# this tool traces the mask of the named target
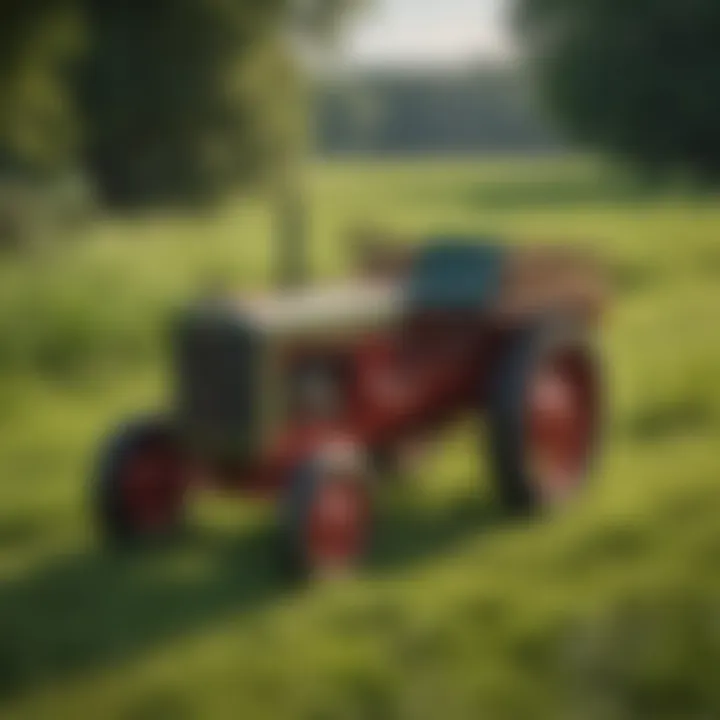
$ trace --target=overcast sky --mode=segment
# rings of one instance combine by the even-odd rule
[[[477,57],[507,57],[512,51],[506,16],[509,0],[373,0],[370,7],[354,24],[344,44],[346,61],[354,65],[445,65],[459,64]]]

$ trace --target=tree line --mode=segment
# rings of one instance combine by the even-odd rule
[[[341,16],[359,0],[105,0],[4,0],[0,12],[0,176],[52,177],[75,169],[90,178],[102,200],[113,206],[201,201],[273,172],[305,143],[307,94],[289,34],[314,41],[332,32]],[[518,36],[526,59],[522,72],[511,68],[473,68],[457,73],[366,73],[323,81],[316,91],[316,144],[323,153],[352,152],[390,153],[548,150],[563,147],[558,129],[573,141],[630,161],[642,174],[660,178],[681,173],[708,182],[720,182],[720,2],[716,0],[516,0]]]
[[[461,153],[530,153],[559,151],[566,148],[550,116],[543,108],[526,73],[513,66],[498,64],[440,71],[370,71],[350,73],[328,80],[318,88],[316,108],[316,144],[322,154],[368,153],[374,154]]]
[[[564,132],[585,146],[594,147],[631,164],[648,179],[660,180],[680,176],[707,183],[720,183],[720,2],[715,0],[517,0],[517,31],[547,104],[560,121]]]

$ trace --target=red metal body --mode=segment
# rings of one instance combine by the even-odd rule
[[[399,332],[395,329],[360,337],[350,342],[293,348],[288,363],[300,357],[331,361],[340,374],[342,402],[338,412],[329,417],[315,418],[305,413],[289,418],[287,426],[253,466],[225,467],[217,476],[223,489],[258,495],[273,495],[282,489],[289,476],[289,471],[320,446],[334,440],[347,440],[368,451],[390,449],[404,441],[425,435],[468,408],[477,407],[482,400],[483,380],[498,344],[498,333],[488,329],[474,317],[458,317],[454,315],[418,318],[406,324]]]

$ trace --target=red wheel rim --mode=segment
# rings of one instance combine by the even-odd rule
[[[559,353],[542,362],[531,379],[528,395],[527,422],[527,448],[533,479],[541,499],[548,501],[561,500],[577,488],[584,478],[592,449],[596,427],[596,379],[592,364],[586,355],[579,350]]]
[[[307,530],[307,558],[312,571],[322,573],[330,573],[343,570],[351,566],[362,553],[365,543],[369,512],[369,505],[364,486],[354,478],[334,478],[320,483],[309,510]]]
[[[129,521],[136,530],[147,533],[160,532],[173,524],[176,520],[182,501],[186,483],[182,460],[170,443],[158,440],[147,442],[130,453],[122,471],[121,489],[124,506]]]

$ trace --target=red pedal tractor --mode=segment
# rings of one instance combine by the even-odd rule
[[[292,292],[260,299],[220,298],[197,304],[181,317],[174,332],[175,388],[173,402],[162,418],[131,423],[113,437],[103,452],[96,487],[98,520],[105,535],[116,541],[165,535],[182,523],[185,494],[193,485],[210,483],[242,493],[278,496],[285,553],[296,570],[311,575],[347,570],[362,560],[373,524],[372,483],[378,465],[392,463],[404,446],[467,411],[485,414],[497,488],[508,509],[527,512],[564,502],[583,486],[598,445],[602,401],[598,364],[592,338],[604,300],[597,269],[586,259],[564,250],[520,250],[456,239],[429,243],[388,277],[382,274],[338,287]]]

